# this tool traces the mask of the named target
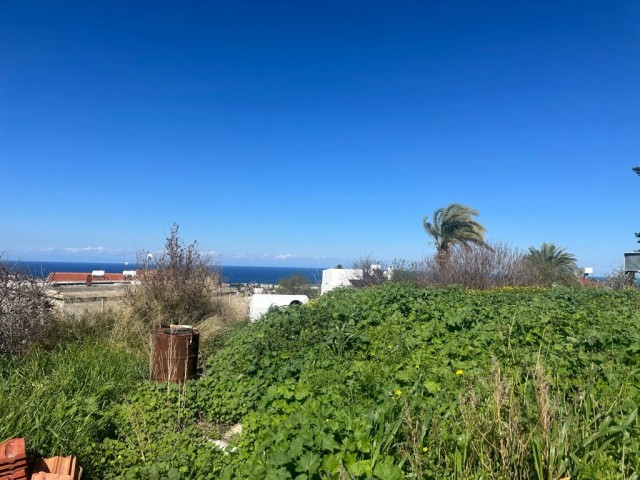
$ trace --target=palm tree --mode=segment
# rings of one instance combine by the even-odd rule
[[[445,266],[448,260],[448,253],[451,247],[458,245],[468,250],[472,245],[476,245],[491,249],[484,240],[485,227],[471,217],[480,215],[478,211],[470,207],[456,203],[452,203],[446,207],[437,209],[433,215],[433,223],[428,222],[428,215],[423,216],[423,225],[426,231],[432,238],[437,251],[437,257],[440,267]]]
[[[529,247],[529,253],[525,256],[541,274],[541,280],[545,283],[574,283],[578,270],[576,258],[573,254],[566,252],[565,248],[558,247],[552,243],[544,242],[539,249],[533,247]]]

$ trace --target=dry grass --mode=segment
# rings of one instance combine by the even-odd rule
[[[249,305],[249,297],[242,295],[226,295],[221,297],[220,302],[221,308],[220,312],[209,316],[196,325],[200,333],[200,337],[201,341],[206,342],[217,336],[225,334],[234,328],[237,324],[242,323],[247,320]]]

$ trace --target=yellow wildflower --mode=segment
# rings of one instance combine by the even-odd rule
[[[403,393],[402,392],[399,388],[398,390],[395,390],[394,393],[395,395],[399,396]]]
[[[464,373],[463,370],[459,369],[457,370],[456,370],[455,374],[458,375],[462,375]]]

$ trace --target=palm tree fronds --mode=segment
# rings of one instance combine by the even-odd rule
[[[428,222],[428,216],[423,216],[423,225],[426,231],[432,238],[435,246],[439,253],[445,252],[457,244],[463,248],[467,249],[474,245],[490,248],[485,241],[484,237],[486,230],[484,226],[471,217],[480,216],[478,211],[470,207],[456,203],[452,203],[446,207],[440,208],[435,211],[433,215],[433,223]]]
[[[542,282],[553,283],[568,284],[575,282],[575,277],[578,272],[577,262],[576,258],[573,254],[566,252],[565,248],[559,247],[552,243],[544,242],[539,249],[531,246],[526,257],[531,263],[534,268],[540,272]]]

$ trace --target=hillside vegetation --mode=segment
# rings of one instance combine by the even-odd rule
[[[540,478],[625,478],[639,470],[637,406],[639,336],[638,293],[580,289],[504,289],[499,291],[427,290],[404,285],[387,285],[373,289],[340,291],[307,307],[275,312],[265,321],[245,329],[218,355],[210,359],[208,376],[198,384],[200,408],[212,420],[231,422],[242,420],[245,426],[233,472],[239,478]]]
[[[639,402],[640,294],[633,290],[505,288],[500,290],[424,289],[402,284],[390,284],[362,290],[342,289],[302,306],[273,311],[258,324],[245,324],[208,360],[203,377],[181,387],[144,381],[135,361],[114,360],[119,355],[130,358],[128,351],[91,349],[91,355],[74,355],[75,369],[85,376],[82,360],[104,355],[105,363],[119,366],[103,373],[125,378],[121,390],[77,382],[62,390],[66,398],[78,398],[65,404],[75,417],[73,427],[57,431],[61,438],[43,436],[29,448],[45,455],[75,447],[81,464],[89,466],[90,478],[394,479],[409,478],[494,479],[635,478],[640,466],[637,408]],[[30,383],[46,391],[48,378],[25,374],[43,362],[29,359],[34,355],[2,364],[0,375],[10,388],[0,389],[0,405],[19,407],[13,391],[24,397]],[[63,412],[38,412],[36,405],[13,420],[16,411],[0,410],[0,424],[14,425],[1,431],[4,436],[34,432],[33,421],[53,428],[49,414],[64,418]],[[227,455],[210,442],[238,421],[244,426]],[[46,368],[57,371],[52,359]]]

